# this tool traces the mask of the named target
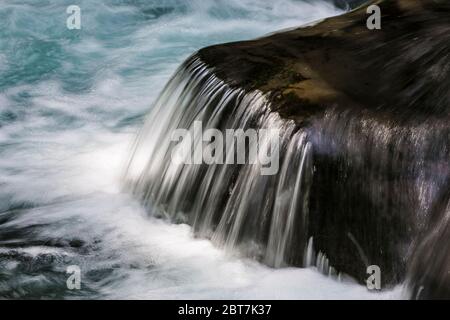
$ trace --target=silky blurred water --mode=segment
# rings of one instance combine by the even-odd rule
[[[197,49],[211,44],[257,37],[276,30],[296,26],[339,13],[338,9],[325,2],[285,0],[273,1],[242,0],[146,1],[142,0],[62,1],[27,1],[1,0],[0,5],[0,298],[115,298],[188,299],[217,298],[274,299],[348,298],[375,299],[400,297],[398,290],[379,294],[369,293],[364,287],[348,282],[342,283],[326,278],[314,270],[287,269],[274,270],[252,261],[224,253],[205,240],[194,239],[187,225],[173,225],[147,217],[144,209],[132,197],[121,191],[121,177],[131,144],[153,102],[179,64]],[[66,26],[66,7],[73,4],[81,7],[81,30],[68,30]],[[66,268],[71,265],[79,265],[82,272],[82,290],[68,290]]]

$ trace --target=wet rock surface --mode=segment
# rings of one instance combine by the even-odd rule
[[[367,264],[381,267],[384,288],[403,282],[409,274],[413,298],[450,298],[449,265],[448,201],[444,199],[449,187],[450,130],[450,3],[445,1],[417,0],[397,1],[375,1],[381,8],[382,30],[369,30],[366,26],[368,4],[341,16],[330,18],[314,25],[270,35],[257,40],[213,46],[199,51],[199,57],[227,84],[250,91],[257,89],[270,96],[273,110],[306,130],[313,147],[314,175],[309,205],[308,228],[309,236],[314,238],[314,250],[324,252],[333,266],[365,283]],[[291,264],[303,265],[301,254],[292,254]]]

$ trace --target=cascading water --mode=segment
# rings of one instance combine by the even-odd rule
[[[402,297],[397,291],[373,294],[355,283],[334,281],[311,269],[284,268],[273,269],[249,259],[227,255],[209,241],[192,237],[192,228],[184,224],[171,224],[147,216],[148,211],[191,224],[197,233],[221,246],[235,247],[273,266],[284,266],[303,258],[304,248],[308,244],[305,265],[328,266],[322,253],[314,254],[313,241],[298,230],[309,227],[307,207],[313,147],[308,143],[309,133],[271,113],[268,97],[258,92],[246,92],[228,86],[213,75],[213,71],[194,58],[172,80],[156,104],[136,146],[127,176],[127,185],[146,202],[146,208],[126,193],[121,192],[123,167],[129,155],[128,148],[154,100],[178,65],[192,52],[212,44],[254,38],[272,32],[342,13],[328,1],[179,0],[135,1],[124,0],[76,1],[82,11],[81,30],[68,30],[64,19],[67,7],[74,1],[2,0],[0,11],[0,299],[142,298],[161,299],[333,299],[337,298],[380,299]],[[231,128],[272,126],[280,129],[281,153],[278,176],[261,176],[253,166],[223,165],[180,167],[167,162],[168,131],[191,123],[202,118],[205,127]],[[66,267],[78,265],[82,273],[81,290],[68,290]]]
[[[315,265],[323,273],[333,275],[344,270],[364,283],[369,269],[383,270],[383,286],[390,287],[409,278],[425,285],[425,291],[412,280],[413,296],[448,296],[449,278],[442,270],[448,266],[444,256],[448,246],[438,244],[437,238],[444,238],[449,231],[437,227],[441,221],[446,227],[449,145],[447,86],[439,80],[448,77],[446,72],[447,56],[426,51],[422,56],[414,53],[427,44],[419,41],[413,46],[405,46],[404,32],[408,31],[412,20],[436,18],[411,35],[422,35],[435,42],[434,47],[446,52],[445,42],[433,40],[447,27],[444,14],[450,7],[426,1],[426,9],[422,10],[423,0],[400,8],[406,11],[398,31],[395,22],[389,21],[386,33],[372,33],[368,36],[358,36],[364,30],[365,8],[325,21],[316,27],[293,30],[252,41],[227,44],[203,49],[187,61],[163,93],[139,138],[129,168],[129,185],[134,193],[155,212],[162,212],[173,221],[191,224],[198,236],[208,238],[221,247],[241,252],[275,267]],[[274,128],[278,129],[280,170],[271,176],[261,174],[262,166],[249,165],[173,163],[173,156],[180,147],[172,142],[171,133],[181,129],[195,131],[196,122],[205,123],[205,128],[219,131]],[[428,254],[419,241],[423,241],[439,260],[432,273],[422,260]],[[382,1],[383,10],[396,17],[401,2]],[[203,149],[204,140],[198,131],[193,140],[194,155]],[[379,69],[386,69],[378,81],[366,75]],[[270,144],[263,141],[258,150],[266,155]],[[396,61],[392,68],[386,68],[385,59]],[[406,59],[397,58],[400,50],[406,50]],[[376,93],[367,97],[367,87],[373,87]],[[332,47],[337,57],[332,59],[327,53]],[[395,43],[395,49],[386,50],[385,45]],[[419,78],[423,70],[427,81]],[[394,87],[385,85],[397,81]]]
[[[265,261],[269,265],[277,267],[288,265],[292,254],[301,254],[306,246],[308,215],[308,192],[311,181],[311,145],[308,141],[307,133],[298,128],[292,120],[282,120],[278,114],[272,112],[267,98],[259,91],[249,92],[232,88],[219,79],[214,74],[198,57],[194,56],[188,60],[169,83],[154,107],[136,142],[134,152],[129,164],[127,178],[131,190],[148,205],[157,207],[153,214],[162,214],[177,222],[189,222],[198,235],[212,239],[214,243],[230,249],[238,248],[249,256]],[[262,163],[234,164],[236,155],[234,143],[225,146],[225,164],[186,164],[174,162],[172,156],[177,145],[172,141],[172,132],[181,128],[193,131],[195,121],[202,121],[204,130],[215,128],[224,133],[227,129],[278,129],[280,142],[278,150],[281,166],[274,175],[263,175]],[[271,137],[267,135],[259,144],[259,153],[270,154]],[[200,135],[193,138],[193,150],[202,149],[204,142]]]

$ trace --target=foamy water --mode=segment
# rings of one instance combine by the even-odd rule
[[[72,1],[6,1],[0,8],[0,298],[88,298],[215,299],[226,298],[249,299],[385,299],[402,297],[401,289],[379,293],[371,293],[364,287],[349,281],[339,282],[324,276],[312,269],[274,269],[215,248],[209,241],[193,238],[190,227],[183,225],[173,225],[147,217],[146,210],[128,194],[122,192],[122,174],[132,141],[151,105],[177,66],[195,50],[211,44],[257,37],[276,30],[296,26],[340,13],[326,2],[233,0],[221,1],[79,1],[82,12],[82,30],[72,31],[66,28],[66,8]],[[66,268],[70,265],[79,265],[82,271],[82,291],[69,291],[66,287]]]

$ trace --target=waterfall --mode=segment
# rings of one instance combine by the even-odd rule
[[[341,273],[349,274],[362,282],[366,279],[368,266],[375,265],[383,269],[383,281],[388,286],[403,282],[410,272],[415,280],[420,278],[419,273],[426,268],[421,266],[429,248],[445,260],[446,244],[430,238],[440,221],[431,221],[433,216],[442,217],[444,210],[436,205],[440,195],[448,190],[449,129],[447,116],[430,116],[427,112],[440,110],[407,109],[399,113],[399,105],[387,104],[378,108],[331,105],[301,121],[282,113],[272,93],[237,86],[216,76],[224,69],[216,69],[203,62],[198,53],[186,61],[169,82],[152,109],[134,145],[126,175],[126,186],[144,204],[151,215],[191,225],[196,236],[212,240],[217,246],[255,259],[275,268],[290,266],[316,266],[319,271],[327,275],[340,277]],[[200,162],[173,161],[174,153],[183,161],[202,153],[205,143],[202,133],[213,129],[223,133],[229,130],[274,130],[276,134],[262,135],[257,148],[258,155],[278,152],[278,170],[273,174],[263,174],[264,166],[261,162],[235,164],[234,143],[226,145],[224,162],[208,164]],[[187,145],[174,142],[172,134],[180,128],[194,134]],[[279,141],[275,150],[271,142],[275,138]],[[420,243],[422,238],[429,245],[424,249]],[[202,131],[195,130],[197,123],[202,123]],[[298,102],[297,111],[302,112],[302,102]],[[244,151],[247,161],[251,156]],[[248,150],[254,147],[249,141]]]
[[[152,215],[169,219],[174,222],[191,224],[197,236],[208,238],[221,247],[239,252],[275,267],[291,264],[292,253],[303,255],[302,249],[307,247],[308,198],[312,174],[312,146],[308,139],[308,133],[296,125],[294,121],[281,119],[277,113],[272,112],[268,97],[256,90],[249,92],[231,87],[216,77],[212,69],[208,67],[197,57],[193,55],[178,71],[168,84],[155,104],[135,143],[126,176],[127,186],[145,204]],[[185,164],[172,161],[171,156],[177,146],[171,139],[172,131],[181,128],[191,130],[197,121],[202,122],[204,130],[214,128],[224,132],[228,129],[278,129],[280,167],[276,174],[268,175],[261,174],[261,164],[231,164],[229,157],[235,156],[231,150],[225,150],[227,161],[223,164]],[[269,151],[271,137],[267,136],[259,145],[258,153]],[[203,142],[198,133],[192,140],[194,152],[202,147]]]

